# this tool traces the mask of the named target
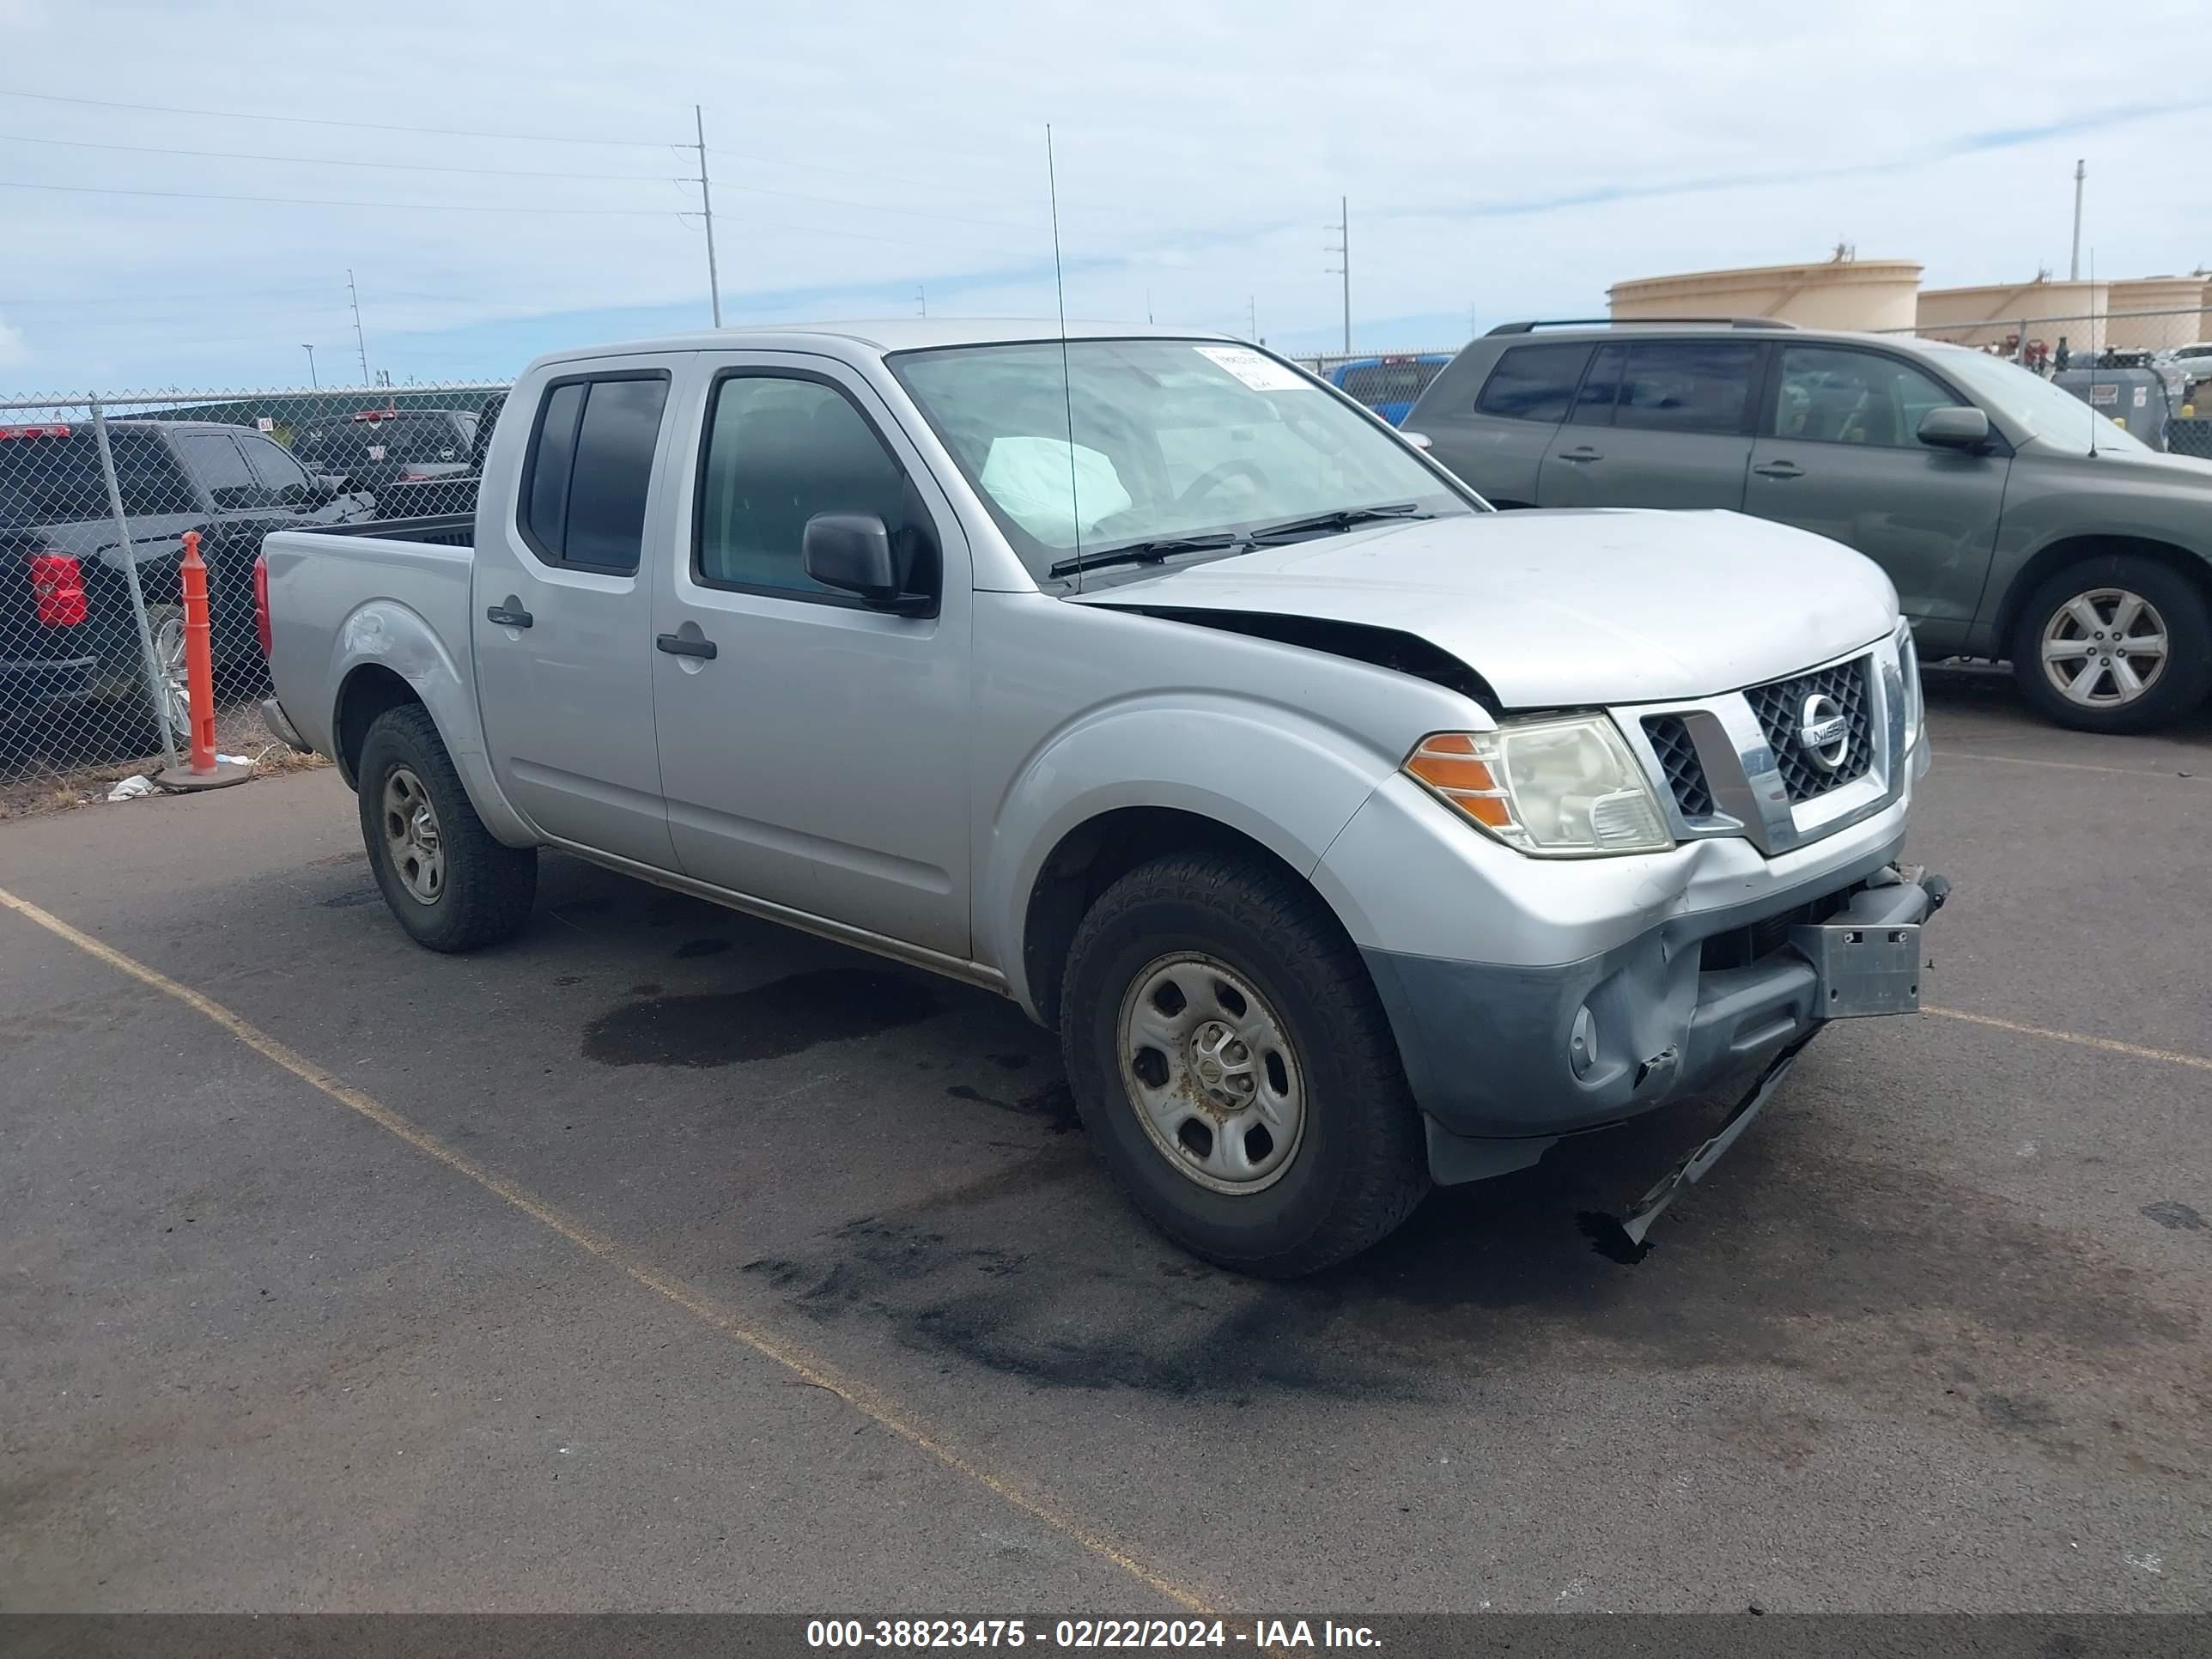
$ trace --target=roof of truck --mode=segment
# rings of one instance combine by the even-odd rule
[[[807,349],[830,338],[860,344],[884,353],[938,347],[1058,340],[1062,328],[1057,319],[973,319],[917,317],[734,327],[561,350],[536,360],[544,364],[619,355],[741,348]],[[1231,337],[1211,331],[1146,324],[1071,319],[1066,325],[1067,338],[1142,337],[1227,339]]]

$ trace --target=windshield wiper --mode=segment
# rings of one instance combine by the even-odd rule
[[[1224,550],[1243,547],[1251,541],[1249,532],[1224,532],[1191,536],[1157,538],[1100,549],[1054,563],[1047,574],[1055,578],[1100,568],[1130,563],[1159,563],[1173,554],[1192,551]]]
[[[1343,532],[1363,524],[1383,520],[1431,518],[1437,515],[1422,511],[1418,502],[1408,501],[1359,507],[1338,509],[1256,527],[1245,533],[1255,545],[1279,538],[1322,532]]]

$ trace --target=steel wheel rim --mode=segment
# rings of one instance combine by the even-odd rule
[[[399,767],[388,775],[382,793],[382,818],[386,850],[392,866],[411,896],[425,905],[436,903],[445,890],[446,861],[436,811],[419,778],[410,768]]]
[[[174,734],[188,736],[191,730],[191,712],[185,625],[179,617],[165,618],[155,631],[154,642],[157,672],[160,678],[161,714]]]
[[[1285,1024],[1248,979],[1216,958],[1200,952],[1179,952],[1157,958],[1134,976],[1121,1004],[1117,1025],[1122,1084],[1130,1106],[1154,1150],[1184,1177],[1211,1191],[1243,1196],[1266,1189],[1285,1175],[1301,1146],[1306,1120],[1304,1079]]]
[[[2050,685],[2069,702],[2084,708],[2112,708],[2132,703],[2148,693],[2164,673],[2171,651],[2167,628],[2158,609],[2140,594],[2121,587],[2099,587],[2075,595],[2047,620],[2040,638],[2041,666]]]

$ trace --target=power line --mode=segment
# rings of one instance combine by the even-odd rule
[[[362,122],[269,113],[264,112],[234,112],[97,99],[0,88],[0,95],[89,106],[216,118],[267,121],[294,125],[309,125],[361,130],[527,142],[670,149],[682,146],[659,141],[510,132]]]
[[[58,185],[0,179],[0,187],[58,192],[284,204],[483,213],[670,217],[678,216],[673,210],[659,210],[378,201],[331,198],[315,198]]]
[[[667,175],[653,175],[465,167],[255,153],[175,149],[171,147],[49,138],[0,132],[0,141],[44,145],[214,159],[237,159],[317,167],[340,167],[493,176],[636,182],[652,184],[665,183]]]

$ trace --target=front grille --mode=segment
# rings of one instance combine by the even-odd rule
[[[1862,658],[1845,664],[1752,689],[1745,694],[1773,753],[1779,774],[1791,803],[1802,803],[1866,775],[1874,759],[1873,706],[1868,679],[1869,659]],[[1842,763],[1832,771],[1820,765],[1798,740],[1802,708],[1808,696],[1823,694],[1836,703],[1847,724],[1848,740]]]
[[[1684,817],[1696,818],[1713,814],[1716,805],[1700,760],[1683,718],[1672,714],[1645,717],[1643,724],[1672,794]]]

